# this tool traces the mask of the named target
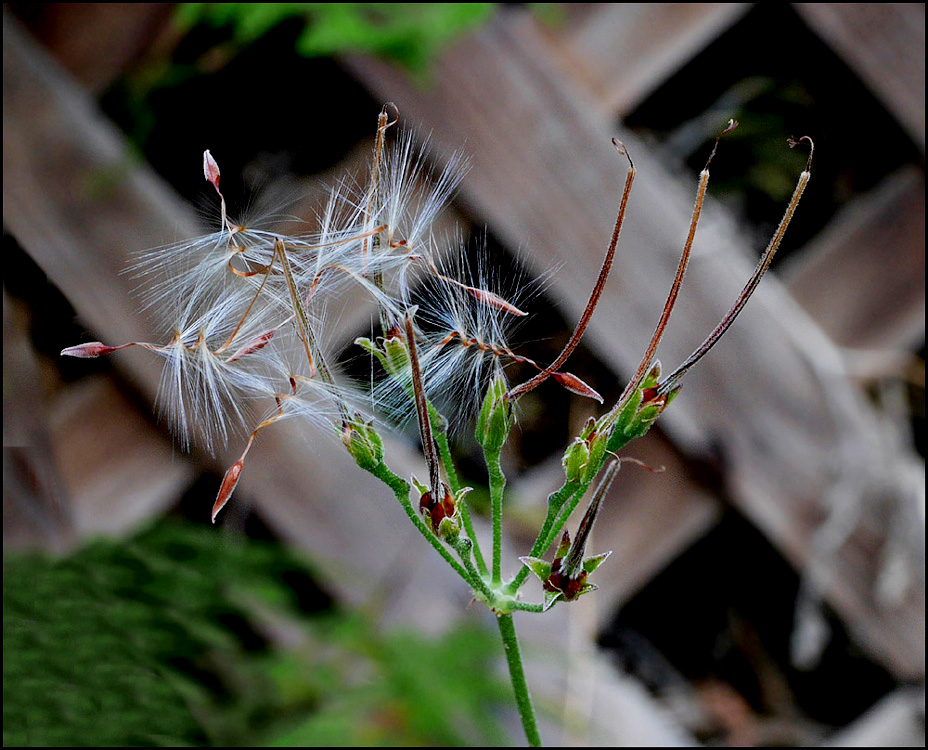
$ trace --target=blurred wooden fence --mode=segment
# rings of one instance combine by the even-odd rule
[[[924,679],[924,597],[923,556],[924,465],[854,378],[855,362],[885,370],[924,338],[924,164],[902,169],[844,211],[775,278],[767,278],[725,341],[689,378],[684,395],[633,453],[668,470],[660,479],[624,472],[596,534],[617,556],[597,607],[611,612],[715,524],[723,511],[719,499],[689,476],[691,461],[713,453],[724,455],[727,496],[834,607],[859,643],[901,680]],[[693,186],[668,170],[649,146],[614,124],[747,12],[748,4],[583,5],[557,30],[543,27],[527,13],[507,12],[441,55],[429,87],[415,87],[397,68],[369,58],[347,58],[343,64],[381,100],[398,102],[405,122],[421,123],[440,161],[464,143],[474,161],[462,188],[463,202],[501,240],[538,272],[563,264],[549,286],[568,321],[576,319],[596,274],[614,215],[621,173],[608,144],[613,135],[627,143],[640,171],[615,273],[589,331],[587,345],[618,374],[632,371],[659,312],[691,211]],[[138,316],[123,269],[128,253],[161,242],[165,228],[181,237],[199,232],[193,214],[147,166],[131,163],[123,137],[98,113],[92,96],[4,16],[4,226],[65,294],[95,338],[116,342],[144,337],[151,324]],[[380,486],[353,470],[342,448],[331,440],[299,438],[284,425],[263,435],[238,491],[280,535],[310,551],[340,595],[353,602],[376,600],[386,578],[404,593],[390,603],[386,618],[442,623],[459,616],[467,597],[415,536]],[[9,472],[5,448],[4,513],[13,543],[42,528],[66,536],[120,530],[173,504],[204,466],[178,454],[110,379],[98,377],[62,390],[49,405],[50,422],[33,412],[29,437],[19,439],[21,470]],[[799,4],[794,10],[870,88],[924,154],[924,4]],[[744,232],[722,206],[710,201],[697,245],[713,249],[692,266],[678,314],[659,353],[665,362],[679,362],[734,298],[753,266]],[[81,24],[72,25],[69,45],[54,50],[92,88],[136,52],[123,47],[81,51]],[[922,533],[900,553],[907,578],[892,597],[880,596],[892,519],[909,514]],[[144,29],[166,17],[160,6],[142,5],[111,18],[113,39],[144,39]],[[147,399],[153,399],[159,377],[145,356],[128,351],[118,367]],[[515,494],[543,501],[560,471],[557,457],[514,483]],[[562,606],[549,618],[522,618],[535,637],[549,640],[570,614]],[[118,190],[104,194],[87,191],[88,176],[102,167],[123,171]],[[15,399],[35,399],[25,390],[36,377],[26,358],[9,380]],[[399,474],[412,472],[419,460],[409,446],[390,444]],[[4,300],[5,366],[8,336],[18,327]],[[45,474],[57,465],[56,482],[29,483],[29,471]],[[523,552],[528,540],[516,537],[508,560]],[[48,501],[21,512],[34,492]]]

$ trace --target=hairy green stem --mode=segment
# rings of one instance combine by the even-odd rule
[[[414,508],[409,499],[410,485],[404,480],[389,469],[385,463],[381,463],[374,468],[369,470],[371,474],[388,486],[393,492],[409,518],[422,535],[468,585],[473,589],[478,590],[484,584],[480,576],[474,577],[453,557],[451,553],[431,531]]]
[[[501,449],[485,449],[485,458],[488,469],[493,533],[493,559],[492,580],[494,587],[498,587],[501,581],[502,504],[503,494],[506,482],[500,463]]]
[[[542,743],[537,724],[535,713],[524,672],[519,644],[515,629],[512,614],[497,615],[497,621],[503,642],[511,680],[524,729],[529,746],[536,747],[541,747]]]
[[[562,507],[577,491],[580,486],[577,482],[565,482],[563,486],[548,496],[548,510],[543,525],[528,556],[539,557],[545,553],[554,538],[560,530],[560,526],[552,532],[552,528]],[[516,593],[529,575],[530,571],[524,564],[515,577],[506,587],[506,593],[512,595]]]
[[[463,537],[458,539],[454,546],[465,567],[477,583],[475,590],[483,596],[487,604],[490,605],[497,600],[497,592],[493,591],[487,584],[483,575],[477,571],[471,559],[471,555],[474,546],[472,540]]]
[[[462,488],[451,454],[447,433],[446,420],[427,398],[426,403],[430,422],[432,426],[433,436],[438,447],[441,461],[446,474],[451,491],[454,495]]]
[[[444,418],[431,403],[427,401],[429,416],[432,426],[434,438],[438,448],[439,456],[446,474],[449,486],[453,495],[457,495],[462,486],[452,458]],[[462,524],[467,535],[473,543],[473,557],[482,576],[486,576],[488,570],[474,530],[465,498],[460,503],[460,513]]]

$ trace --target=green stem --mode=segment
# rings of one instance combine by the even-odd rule
[[[493,561],[492,580],[494,587],[499,587],[501,580],[502,502],[506,480],[502,470],[500,461],[501,449],[485,449],[485,458],[488,469],[493,532]]]
[[[439,454],[452,494],[457,495],[462,486],[451,455],[446,426],[445,419],[429,401],[427,401],[430,422],[432,423],[433,435],[438,448]],[[465,499],[460,502],[460,512],[462,524],[467,535],[473,541],[473,556],[482,577],[486,575],[488,570],[474,530],[468,507]]]
[[[431,401],[427,400],[427,408],[432,428],[434,439],[438,447],[441,461],[446,474],[451,492],[455,495],[461,488],[461,484],[454,465],[450,450],[445,419],[433,405]]]
[[[409,499],[410,485],[404,480],[389,469],[384,462],[368,471],[393,490],[394,494],[413,524],[434,549],[440,554],[463,580],[473,589],[480,589],[483,582],[479,576],[474,577],[453,557],[451,553],[431,531],[414,508]]]
[[[570,500],[561,511],[558,515],[547,540],[547,543],[544,548],[545,549],[556,540],[557,536],[564,527],[579,503],[585,495],[593,481],[584,483],[580,486]]]
[[[524,673],[521,654],[512,614],[497,615],[497,620],[503,643],[509,669],[510,677],[524,729],[529,746],[536,747],[542,746],[534,709]]]
[[[559,489],[549,495],[547,503],[548,509],[543,525],[528,556],[537,557],[542,556],[550,545],[552,540],[556,536],[563,524],[551,532],[559,512],[564,505],[577,491],[580,486],[577,482],[566,482]],[[515,594],[527,578],[530,572],[529,568],[524,564],[515,577],[506,587],[506,592],[510,595]]]
[[[483,576],[475,568],[471,560],[471,555],[474,545],[472,540],[462,536],[454,545],[465,567],[477,583],[475,590],[482,595],[489,607],[497,598],[497,593],[490,589]]]

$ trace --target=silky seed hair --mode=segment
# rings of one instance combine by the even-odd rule
[[[452,431],[463,428],[475,414],[490,382],[496,377],[505,377],[505,369],[514,362],[533,363],[513,350],[512,338],[525,318],[523,308],[538,291],[537,283],[526,281],[518,271],[505,280],[498,274],[499,263],[488,257],[486,244],[481,244],[469,262],[465,244],[458,238],[445,243],[453,248],[439,261],[429,261],[414,290],[409,290],[406,305],[418,308],[414,319],[424,391],[427,396],[448,419]],[[409,382],[382,377],[374,390],[374,399],[379,409],[395,421],[403,423],[414,414]],[[432,240],[431,248],[442,244]]]

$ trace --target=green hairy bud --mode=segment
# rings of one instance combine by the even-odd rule
[[[488,389],[477,420],[476,437],[478,441],[486,450],[499,450],[507,439],[513,423],[511,408],[507,393],[505,381],[500,376],[493,380]]]
[[[384,454],[382,441],[370,422],[366,423],[362,420],[359,414],[355,414],[354,420],[343,425],[341,433],[342,441],[348,451],[359,467],[367,471],[375,469],[382,463]]]
[[[576,482],[579,478],[582,470],[587,466],[590,456],[589,448],[585,440],[579,437],[574,439],[574,441],[567,449],[562,460],[566,478],[568,482]]]
[[[395,379],[407,373],[409,368],[409,355],[407,343],[401,336],[397,335],[378,339],[376,343],[369,338],[363,337],[356,339],[354,343],[360,346],[377,358],[388,374]]]

